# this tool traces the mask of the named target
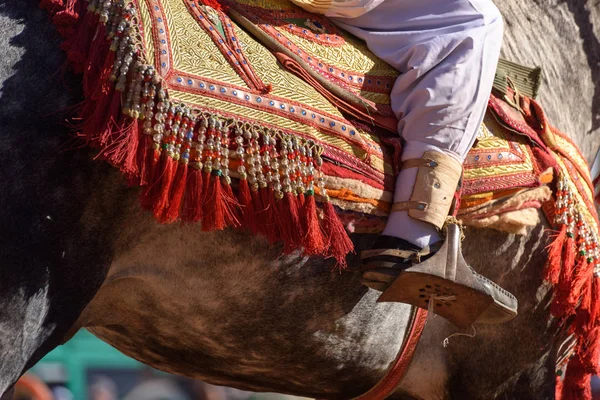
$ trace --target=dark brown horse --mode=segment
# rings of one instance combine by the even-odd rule
[[[399,304],[375,304],[376,294],[360,285],[356,272],[331,273],[331,264],[319,258],[306,259],[296,255],[280,256],[280,248],[269,246],[263,239],[232,231],[203,233],[195,226],[159,225],[137,206],[137,189],[128,188],[117,170],[93,160],[93,151],[75,148],[62,124],[63,110],[79,101],[79,80],[57,72],[63,62],[57,35],[34,0],[0,0],[1,57],[0,147],[0,393],[5,393],[26,369],[83,326],[127,354],[163,370],[244,389],[274,391],[324,398],[347,398],[367,390],[380,378],[401,344],[407,320],[407,307]],[[541,224],[522,237],[489,230],[468,230],[464,250],[469,263],[519,297],[520,315],[514,322],[501,327],[480,327],[475,338],[454,337],[446,349],[440,342],[456,330],[439,318],[430,318],[411,367],[398,394],[398,398],[449,399],[548,399],[553,397],[555,358],[552,333],[547,331],[548,294],[541,286],[541,269],[545,261],[546,229]],[[599,143],[600,87],[600,44],[593,21],[598,21],[600,10],[591,2],[538,0],[525,3],[514,0],[499,4],[506,21],[505,57],[528,65],[544,65],[545,75],[541,101],[558,127],[572,134],[589,159]],[[367,247],[374,237],[355,235],[356,250]],[[356,267],[357,259],[350,259],[348,265]]]

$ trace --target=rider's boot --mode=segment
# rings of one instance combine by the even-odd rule
[[[401,302],[431,310],[462,329],[476,323],[497,324],[509,321],[517,315],[517,298],[493,282],[477,273],[465,262],[461,250],[461,230],[455,222],[444,225],[453,202],[455,192],[462,174],[462,165],[455,159],[441,152],[428,151],[419,159],[403,161],[402,168],[418,168],[416,183],[409,201],[394,204],[392,211],[407,211],[410,217],[429,223],[440,229],[444,228],[445,240],[422,249],[402,239],[389,236],[380,236],[373,249],[361,252],[363,284],[383,292],[378,301]]]

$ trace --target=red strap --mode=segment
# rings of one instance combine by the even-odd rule
[[[393,394],[397,390],[409,367],[425,326],[427,319],[427,311],[418,307],[413,315],[412,322],[410,328],[406,333],[404,342],[399,350],[396,358],[387,371],[383,378],[371,389],[366,393],[353,399],[354,400],[382,400]]]

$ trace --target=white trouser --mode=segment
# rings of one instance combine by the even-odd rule
[[[474,141],[485,112],[499,56],[503,32],[502,18],[492,0],[334,0],[326,13],[337,25],[364,40],[373,53],[401,72],[391,92],[391,106],[399,120],[398,131],[405,141],[402,160],[421,157],[428,150],[441,151],[463,161]],[[383,234],[402,238],[422,247],[441,239],[433,225],[410,218],[405,211],[391,213]],[[394,201],[401,202],[409,200],[416,182],[417,168],[401,170],[396,182]],[[344,14],[344,3],[355,5],[362,2],[365,6],[366,14],[357,13],[357,7],[347,8],[348,13]],[[352,18],[340,18],[341,14]]]
[[[462,161],[473,143],[483,117],[491,90],[502,41],[503,27],[501,14],[491,0],[335,0],[329,7],[325,15],[358,15],[355,2],[364,5],[366,13],[353,18],[332,17],[331,20],[345,30],[362,39],[374,54],[399,70],[401,74],[394,85],[391,95],[391,105],[399,120],[398,131],[406,142],[402,159],[419,158],[425,151],[432,150],[444,151]]]
[[[361,16],[379,5],[386,0],[290,0],[310,12],[321,14],[323,14],[328,17],[332,17],[353,18]]]

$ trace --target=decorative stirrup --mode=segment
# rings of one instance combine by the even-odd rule
[[[401,169],[418,168],[417,178],[409,201],[395,203],[390,211],[407,211],[410,217],[429,223],[441,230],[450,211],[462,173],[462,164],[454,158],[441,152],[433,151],[424,152],[423,158],[406,160],[401,164]]]

